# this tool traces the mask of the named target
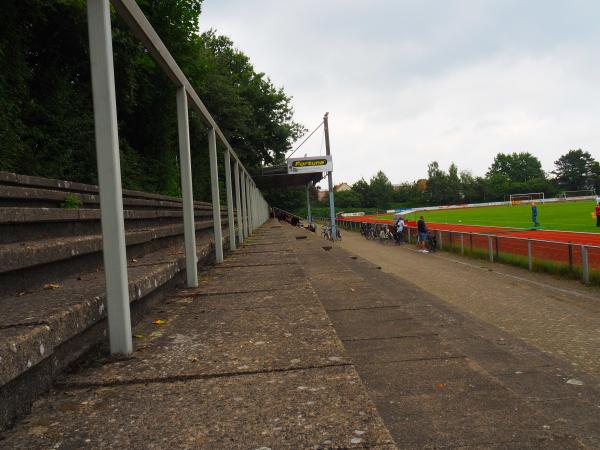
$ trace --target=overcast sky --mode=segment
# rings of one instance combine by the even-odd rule
[[[293,98],[296,119],[310,129],[319,123],[325,111],[329,111],[335,182],[353,182],[362,177],[367,180],[381,168],[395,184],[426,176],[427,163],[436,159],[444,169],[452,162],[478,175],[484,174],[497,152],[529,151],[541,159],[545,171],[553,170],[553,161],[571,148],[583,148],[600,160],[600,0],[320,0],[204,0],[200,29],[214,28],[231,38],[239,49],[250,56],[256,70],[267,73],[276,86],[282,86]],[[323,154],[321,133],[317,133],[298,153]]]

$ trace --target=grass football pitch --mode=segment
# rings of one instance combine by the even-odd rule
[[[468,208],[448,210],[428,211],[406,214],[404,219],[413,220],[421,215],[425,217],[426,222],[469,225],[477,225],[519,228],[533,228],[530,205],[524,204],[515,206],[503,206]],[[580,201],[549,203],[543,204],[538,202],[538,221],[541,229],[600,233],[600,228],[596,227],[596,220],[592,215],[596,204],[592,199],[588,201]],[[383,215],[377,217],[383,219],[393,219],[394,215]]]

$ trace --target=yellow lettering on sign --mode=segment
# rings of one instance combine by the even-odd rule
[[[327,160],[325,159],[320,159],[316,160],[312,160],[294,161],[293,160],[292,165],[294,167],[305,167],[322,166],[327,165]]]

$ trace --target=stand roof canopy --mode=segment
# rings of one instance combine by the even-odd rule
[[[288,188],[303,187],[310,182],[316,183],[323,179],[326,173],[322,172],[312,173],[288,174],[287,164],[282,164],[274,166],[261,168],[260,171],[255,172],[252,174],[255,182],[260,189],[283,188]]]

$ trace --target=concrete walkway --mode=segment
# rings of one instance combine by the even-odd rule
[[[396,448],[311,286],[294,250],[296,234],[274,222],[269,222],[221,265],[203,274],[201,288],[176,292],[162,305],[151,312],[134,330],[135,353],[127,359],[112,359],[101,355],[92,355],[70,374],[64,376],[51,394],[35,403],[32,414],[13,429],[0,436],[0,447],[8,449],[61,449],[98,448],[149,449],[199,448],[213,449]]]
[[[564,279],[545,274],[531,273],[521,268],[463,257],[445,252],[430,254],[417,253],[412,245],[397,246],[364,239],[359,233],[345,232],[340,247],[367,259],[387,272],[409,282],[458,309],[500,329],[542,351],[552,355],[589,374],[600,380],[600,288],[583,286],[579,281]]]
[[[518,337],[455,306],[459,290],[482,310],[486,304],[492,312],[487,316],[506,324],[521,324],[523,320],[515,298],[511,296],[493,306],[486,302],[497,289],[519,294],[519,284],[512,280],[513,290],[496,280],[488,281],[487,291],[483,292],[475,276],[491,272],[474,267],[459,274],[452,263],[395,247],[386,247],[356,236],[366,247],[354,246],[352,233],[344,233],[344,241],[332,245],[318,238],[312,239],[305,250],[299,249],[298,259],[306,266],[310,281],[320,298],[380,413],[400,448],[441,448],[546,449],[600,448],[600,387],[598,378],[561,359],[530,345]],[[430,286],[436,285],[436,295],[407,280],[418,275]],[[584,310],[580,314],[593,321],[597,314],[592,310]],[[374,264],[356,253],[372,259],[385,259],[385,266]],[[400,276],[385,273],[383,269],[394,272],[397,267]],[[574,316],[569,318],[575,321],[569,326],[574,329],[579,323]],[[342,247],[353,248],[357,253],[346,252]],[[585,289],[580,292],[586,296],[594,293]],[[542,315],[532,326],[544,321]],[[590,351],[592,346],[582,345]]]
[[[200,289],[175,292],[162,307],[156,308],[135,330],[136,350],[132,357],[122,360],[92,355],[61,381],[56,390],[37,403],[31,416],[0,438],[1,448],[207,448],[211,449],[396,448],[414,449],[437,448],[500,449],[572,449],[600,447],[600,391],[597,378],[460,309],[411,282],[382,271],[379,266],[303,230],[271,221],[222,265],[203,275]],[[465,286],[469,280],[457,278],[454,283]]]

